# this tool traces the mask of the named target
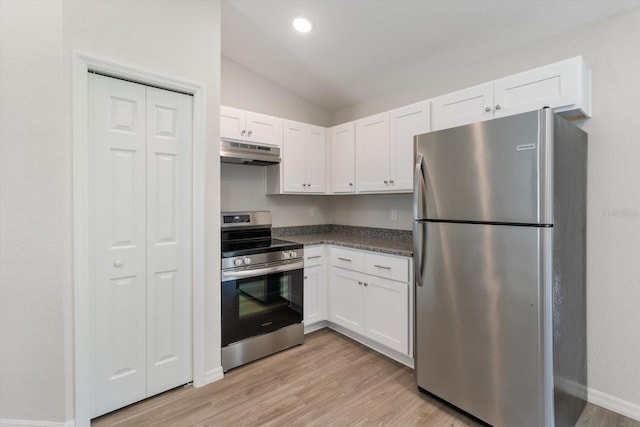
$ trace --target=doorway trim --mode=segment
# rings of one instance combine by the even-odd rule
[[[205,311],[205,104],[206,94],[204,85],[188,82],[91,56],[76,51],[72,53],[72,116],[73,158],[73,235],[74,349],[74,377],[75,427],[90,426],[90,294],[89,290],[91,255],[89,223],[89,182],[88,72],[93,71],[143,84],[193,95],[192,202],[192,351],[193,383],[197,388],[219,378],[207,374],[205,367],[205,340],[206,334]]]

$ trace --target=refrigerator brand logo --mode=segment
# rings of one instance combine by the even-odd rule
[[[536,148],[536,144],[532,143],[531,144],[527,144],[517,145],[516,148],[517,151],[532,150]]]

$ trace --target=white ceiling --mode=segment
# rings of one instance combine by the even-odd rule
[[[395,90],[406,88],[408,80],[435,66],[452,67],[469,63],[515,49],[607,16],[640,6],[640,0],[224,0],[222,4],[222,54],[232,60],[331,112]],[[314,30],[307,34],[297,34],[291,25],[292,19],[299,15],[307,17],[314,23]]]

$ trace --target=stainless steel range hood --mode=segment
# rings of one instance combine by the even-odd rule
[[[275,146],[256,143],[238,142],[234,141],[220,140],[220,160],[224,163],[229,163],[262,166],[277,164],[281,162],[280,153],[280,148]]]

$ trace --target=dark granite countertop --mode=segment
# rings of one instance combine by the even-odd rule
[[[338,225],[317,225],[315,226],[281,227],[272,229],[273,236],[306,245],[328,244],[389,254],[412,257],[413,253],[412,232],[407,230],[399,230],[363,227],[358,227]]]

